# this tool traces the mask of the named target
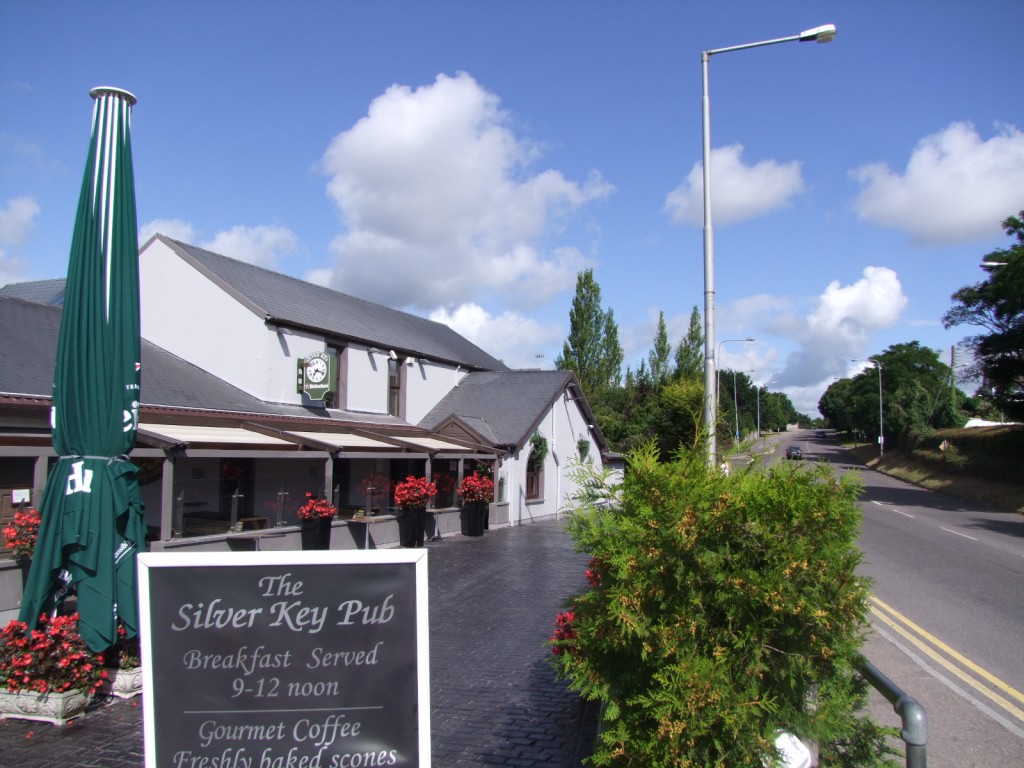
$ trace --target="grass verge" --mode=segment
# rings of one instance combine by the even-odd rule
[[[1008,512],[1024,514],[1024,486],[1020,483],[1000,481],[976,477],[970,477],[945,471],[935,464],[919,460],[899,452],[891,452],[880,458],[875,445],[863,445],[848,448],[851,458],[875,470],[920,487],[964,499],[986,503]]]

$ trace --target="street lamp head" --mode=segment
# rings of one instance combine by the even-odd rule
[[[863,362],[873,363],[876,367],[881,368],[881,363],[877,360],[873,358],[866,358]],[[851,362],[857,363],[862,362],[862,360],[858,358],[852,358]]]
[[[825,43],[830,42],[835,39],[837,32],[836,26],[832,24],[827,24],[804,31],[800,33],[799,38],[800,42],[814,41],[821,43]]]

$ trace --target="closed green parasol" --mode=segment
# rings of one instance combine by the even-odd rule
[[[123,624],[129,637],[137,635],[139,618],[136,582],[136,553],[146,544],[143,505],[134,467],[127,455],[135,445],[140,393],[140,336],[137,226],[130,138],[130,114],[136,98],[124,90],[103,87],[90,92],[95,101],[90,146],[72,240],[56,361],[51,420],[53,445],[59,459],[48,476],[40,509],[42,520],[19,618],[34,627],[40,613],[52,611],[60,594],[71,584],[77,589],[80,634],[92,651],[103,651],[116,643],[118,623]]]

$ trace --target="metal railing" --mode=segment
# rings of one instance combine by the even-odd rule
[[[894,712],[900,716],[902,726],[900,735],[904,742],[906,751],[905,762],[906,768],[927,768],[927,717],[924,707],[900,689],[873,665],[866,660],[860,669],[860,673],[870,685],[882,694],[893,706]]]

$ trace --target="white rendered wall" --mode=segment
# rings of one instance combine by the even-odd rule
[[[451,390],[468,372],[455,366],[432,362],[421,359],[410,365],[406,363],[405,370],[406,404],[405,419],[412,424],[418,424]]]
[[[304,396],[296,392],[296,360],[326,349],[322,338],[298,331],[267,326],[264,320],[195,269],[172,249],[154,239],[140,255],[140,305],[142,337],[257,398],[270,402],[301,404]]]
[[[525,446],[503,462],[502,473],[506,480],[507,496],[510,506],[510,523],[515,524],[556,515],[575,494],[577,487],[568,474],[570,463],[579,456],[577,442],[583,436],[591,446],[587,455],[598,469],[602,466],[599,449],[594,441],[585,416],[575,401],[563,393],[542,420],[536,431],[548,440],[548,452],[544,466],[542,499],[526,501],[525,477],[532,446],[528,440]]]
[[[158,240],[153,240],[140,254],[140,308],[142,337],[243,390],[254,393],[265,376],[265,330],[263,321],[180,258],[174,251]]]
[[[251,395],[270,402],[301,403],[302,399],[295,391],[295,359],[324,349],[323,340],[292,333],[284,334],[266,326],[265,321],[195,269],[161,241],[153,240],[140,254],[140,308],[142,337]]]
[[[370,351],[365,347],[350,345],[347,349],[347,364],[348,368],[346,409],[355,411],[387,414],[388,381],[388,352]]]
[[[145,339],[258,398],[270,402],[301,404],[304,397],[295,391],[297,361],[313,353],[326,351],[324,338],[292,329],[268,327],[262,318],[243,305],[159,240],[152,240],[140,255],[141,333]],[[339,405],[348,410],[387,415],[388,397],[388,352],[353,344],[345,348],[346,363],[343,367],[345,398]],[[456,366],[418,359],[412,365],[403,360],[405,420],[416,425],[468,372]]]

